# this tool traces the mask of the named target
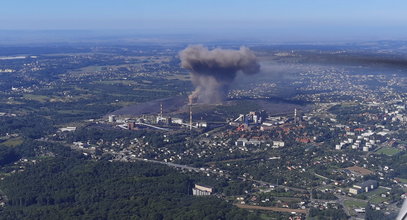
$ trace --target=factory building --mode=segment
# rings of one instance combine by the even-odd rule
[[[108,118],[108,122],[111,123],[115,122],[115,115],[109,115]]]
[[[165,124],[167,125],[172,124],[172,118],[170,117],[157,116],[156,120],[156,124]]]
[[[136,129],[135,122],[129,122],[128,125],[128,130],[135,130]]]
[[[367,192],[371,191],[377,188],[378,186],[378,182],[374,180],[367,180],[367,181],[353,185],[353,187],[349,189],[349,192],[352,194],[356,195],[360,193]]]
[[[240,114],[239,117],[234,120],[234,122],[238,122],[246,124],[261,124],[263,120],[263,119],[267,117],[267,113],[266,115],[265,111],[257,112],[252,111],[247,114]]]

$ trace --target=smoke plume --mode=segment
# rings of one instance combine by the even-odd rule
[[[260,71],[260,66],[257,61],[256,57],[252,51],[246,47],[242,47],[238,50],[220,49],[219,48],[211,50],[200,45],[194,45],[188,47],[180,52],[181,66],[191,71],[192,81],[196,88],[194,92],[189,97],[190,104],[195,102],[206,103],[218,103],[224,100],[227,94],[228,88],[233,82],[238,71],[240,71],[246,74],[254,74]]]

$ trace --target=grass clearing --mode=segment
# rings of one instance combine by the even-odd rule
[[[345,200],[344,203],[347,207],[351,209],[360,208],[365,208],[368,202],[367,201],[351,200]]]
[[[375,196],[373,195],[384,193],[388,191],[387,189],[382,188],[378,188],[374,190],[363,194],[366,195],[368,197]]]
[[[118,102],[112,103],[112,105],[117,106],[123,107],[135,104],[137,104],[137,102],[130,102],[120,101]]]
[[[167,77],[167,79],[171,80],[175,80],[173,79],[177,80],[186,81],[190,81],[191,79],[192,78],[188,75],[180,74],[176,74],[178,75],[172,75]]]
[[[98,81],[92,82],[98,84],[113,85],[117,84],[129,86],[127,85],[136,85],[139,83],[132,81],[134,80],[108,80],[104,81]]]
[[[369,192],[365,193],[364,196],[365,194],[368,198],[369,202],[376,204],[389,200],[388,199],[387,197],[381,197],[381,194],[388,192],[388,190],[383,188],[379,188]]]
[[[368,202],[363,200],[345,200],[344,202],[344,206],[346,206],[349,211],[351,216],[354,216],[358,214],[353,210],[360,208],[365,208],[367,206]]]
[[[402,183],[407,184],[407,179],[399,178],[396,179]]]
[[[264,213],[263,213],[261,214],[260,215],[260,219],[265,220],[269,220],[274,219],[268,215]]]
[[[386,196],[385,198],[380,196],[380,195],[376,196],[375,196],[369,199],[369,202],[374,204],[378,204],[384,202],[388,200],[388,199]]]
[[[14,147],[15,147],[23,143],[23,139],[20,137],[14,137],[16,138],[11,138],[1,143],[0,144],[1,146]]]
[[[73,72],[92,72],[101,71],[103,67],[108,67],[106,66],[98,66],[94,65],[96,66],[89,66],[78,69]]]
[[[24,94],[23,97],[24,99],[37,101],[43,103],[49,101],[50,97],[45,96],[41,95],[28,94]]]
[[[376,150],[376,154],[384,154],[388,156],[392,156],[397,154],[397,153],[401,152],[401,150],[396,148],[388,147],[384,147],[382,148],[377,151]]]
[[[135,88],[132,90],[138,91],[142,91],[157,92],[171,92],[170,90],[158,89],[160,88],[155,89],[139,88]]]
[[[90,111],[78,110],[58,110],[57,112],[60,114],[64,114],[75,115],[87,113],[90,113]]]

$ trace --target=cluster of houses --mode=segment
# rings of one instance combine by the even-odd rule
[[[269,147],[276,148],[284,147],[285,146],[285,142],[281,141],[271,141],[261,140],[258,138],[249,138],[251,139],[244,138],[240,138],[235,141],[235,145],[238,146],[243,146],[243,147],[251,145],[254,146],[259,146],[262,144],[264,144]]]
[[[387,134],[384,133],[376,134],[377,133],[370,130],[367,131],[362,133],[363,130],[357,130],[356,128],[354,132],[347,131],[345,135],[345,139],[340,142],[339,144],[335,145],[335,149],[338,150],[348,147],[355,150],[361,149],[365,152],[370,151],[378,144],[382,141],[376,138],[375,139],[375,134],[383,136]],[[360,135],[356,135],[356,132],[360,132]]]

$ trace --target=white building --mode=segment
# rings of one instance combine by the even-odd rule
[[[192,189],[193,195],[198,196],[207,196],[212,194],[213,192],[213,188],[209,187],[196,184],[195,183],[195,187]]]
[[[282,141],[273,141],[273,147],[277,148],[282,147],[286,146],[284,145],[286,144]]]
[[[108,118],[108,122],[111,123],[115,122],[115,115],[109,115]]]
[[[77,130],[76,129],[76,127],[64,127],[66,128],[62,128],[58,129],[62,132],[66,132],[65,131],[69,132]]]

